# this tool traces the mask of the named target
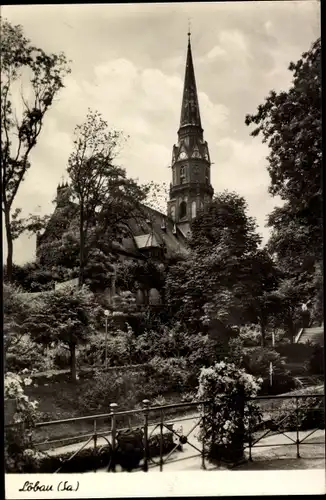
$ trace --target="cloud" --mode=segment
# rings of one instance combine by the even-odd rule
[[[260,231],[266,242],[269,232],[265,226],[267,214],[276,206],[280,204],[279,198],[272,198],[268,196],[268,189],[270,182],[267,166],[266,156],[268,155],[268,148],[262,144],[257,145],[256,141],[253,139],[246,142],[229,138],[218,140],[214,145],[214,164],[211,169],[212,175],[212,182],[216,192],[220,192],[225,190],[234,191],[245,197],[248,204],[249,214],[255,217],[260,227]]]
[[[202,121],[212,160],[216,163],[212,167],[213,184],[216,191],[224,189],[235,190],[247,198],[251,215],[256,216],[263,233],[269,235],[263,227],[266,215],[277,201],[268,195],[267,150],[259,138],[250,138],[250,129],[244,125],[245,114],[254,112],[273,87],[276,91],[288,88],[291,82],[291,74],[287,69],[290,61],[298,59],[320,33],[319,12],[320,8],[317,2],[236,2],[155,4],[59,5],[4,6],[2,14],[15,24],[22,24],[27,36],[37,45],[50,52],[64,51],[71,61],[72,73],[65,79],[65,86],[47,115],[37,146],[31,156],[32,166],[18,194],[16,205],[23,207],[25,213],[33,212],[39,204],[43,213],[51,213],[57,184],[64,173],[72,146],[74,127],[85,120],[88,108],[100,111],[110,126],[130,136],[118,160],[132,178],[170,183],[171,172],[169,168],[173,145],[176,141],[179,124],[187,40],[187,17],[193,17],[192,45]],[[15,259],[19,264],[33,258],[34,241],[23,237],[15,245]]]

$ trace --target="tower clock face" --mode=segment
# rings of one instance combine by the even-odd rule
[[[179,158],[181,159],[185,159],[186,158],[186,154],[183,150],[180,154]]]

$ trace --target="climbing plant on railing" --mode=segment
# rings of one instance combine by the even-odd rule
[[[43,454],[37,451],[34,446],[32,440],[32,434],[37,418],[37,401],[30,401],[28,397],[24,392],[24,386],[30,385],[32,380],[10,372],[5,375],[4,382],[4,388],[5,410],[9,413],[10,423],[15,424],[10,427],[6,427],[4,443],[6,472],[28,472],[33,470],[36,463],[43,458]]]
[[[242,459],[246,434],[249,426],[254,427],[261,419],[261,414],[257,406],[246,399],[257,395],[263,379],[258,379],[232,364],[227,364],[222,361],[208,368],[202,368],[199,378],[199,386],[197,396],[198,400],[207,400],[211,402],[205,420],[201,425],[200,438],[205,442],[205,450],[209,459],[231,462],[236,462]]]

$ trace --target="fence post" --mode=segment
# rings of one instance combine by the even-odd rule
[[[163,423],[164,421],[163,412],[161,409],[160,414],[160,472],[164,471],[163,470],[163,462],[164,464],[163,457]]]
[[[97,452],[97,422],[95,418],[94,420],[93,425],[93,429],[94,435],[93,433],[94,447],[94,456]],[[94,471],[95,473],[97,469],[96,460],[94,460],[95,464]]]
[[[111,438],[112,454],[112,458],[113,470],[115,473],[116,465],[116,416],[115,414],[118,406],[115,402],[110,404],[111,416]]]
[[[299,446],[300,442],[299,437],[299,403],[298,405],[299,399],[297,395],[296,397],[296,442],[297,454],[297,458],[300,458]]]
[[[252,456],[252,444],[251,425],[251,409],[250,400],[248,400],[248,435],[249,453],[249,461],[251,462],[253,461]]]
[[[204,471],[206,469],[205,460],[205,447],[206,429],[205,427],[206,423],[206,418],[205,407],[205,403],[203,403],[202,408],[202,427],[203,431],[202,438],[202,462],[201,467]]]
[[[237,434],[237,438],[236,449],[234,450],[235,454],[235,463],[238,463],[243,460],[244,456],[244,450],[245,442],[244,444],[245,436],[245,426],[244,422],[245,414],[245,395],[244,390],[242,387],[239,392],[235,397],[235,411],[238,412],[240,418],[239,419],[240,425]]]
[[[144,410],[144,464],[143,468],[144,472],[148,472],[149,449],[148,446],[148,425],[149,409],[149,405],[150,403],[148,399],[144,399],[146,400],[143,400]]]

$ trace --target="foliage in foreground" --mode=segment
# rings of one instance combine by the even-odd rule
[[[227,364],[223,361],[208,368],[202,369],[199,379],[199,386],[197,394],[198,400],[209,400],[211,404],[207,412],[205,423],[201,423],[201,433],[200,437],[203,441],[210,459],[235,462],[243,458],[244,437],[249,424],[249,404],[250,406],[250,426],[254,427],[261,419],[261,411],[251,402],[245,401],[245,398],[256,396],[263,380],[255,377],[238,368],[233,364]]]
[[[32,433],[39,415],[37,411],[38,402],[29,400],[28,396],[24,392],[24,387],[31,383],[30,378],[23,378],[18,375],[9,372],[5,375],[4,384],[4,393],[5,407],[9,410],[8,406],[14,405],[14,409],[12,413],[12,423],[16,425],[6,429],[4,443],[4,453],[7,472],[23,472],[25,467],[29,464],[36,464],[40,458],[41,454],[37,452],[33,444],[32,437]]]

